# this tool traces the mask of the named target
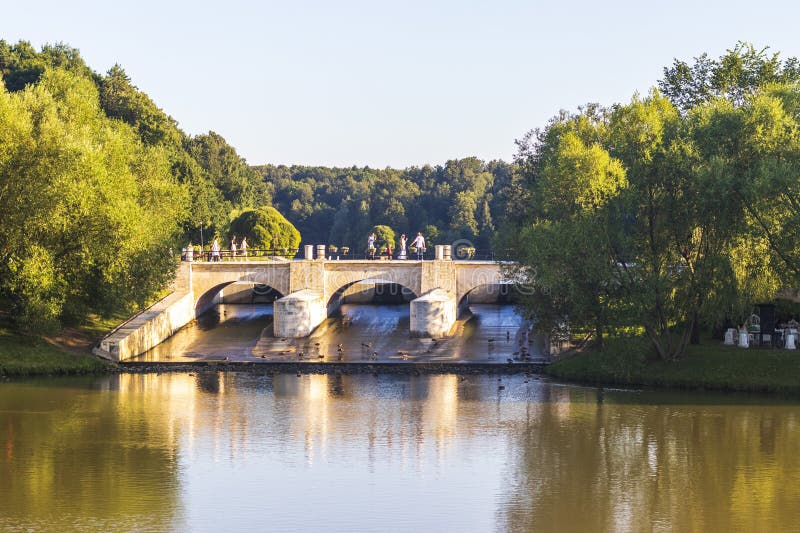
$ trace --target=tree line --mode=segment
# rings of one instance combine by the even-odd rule
[[[796,58],[781,60],[779,54],[741,42],[717,60],[703,54],[691,63],[678,60],[664,71],[664,78],[646,96],[636,95],[627,103],[609,106],[587,105],[575,113],[560,112],[544,129],[531,131],[520,141],[517,157],[524,183],[516,211],[524,214],[504,233],[506,244],[517,250],[521,274],[533,287],[526,297],[526,307],[546,332],[568,321],[601,344],[604,336],[640,332],[648,338],[661,359],[680,359],[700,327],[744,322],[755,302],[772,300],[785,287],[798,287],[800,277],[800,69]]]
[[[446,244],[465,238],[479,248],[490,248],[498,226],[506,221],[513,183],[517,182],[516,165],[497,161],[485,162],[473,157],[447,161],[444,165],[415,167],[403,169],[373,169],[366,167],[341,168],[270,165],[255,167],[264,177],[264,183],[272,205],[285,215],[300,232],[305,243],[345,246],[361,254],[366,247],[367,237],[376,226],[387,226],[398,236],[403,233],[409,236],[422,232],[430,244]]]
[[[560,112],[545,128],[533,130],[519,140],[513,163],[464,158],[438,165],[393,169],[250,165],[217,133],[189,136],[134,83],[119,65],[100,75],[89,68],[75,49],[63,44],[47,45],[38,51],[23,41],[12,45],[0,39],[0,203],[0,315],[22,329],[45,332],[95,313],[128,311],[147,304],[171,280],[176,262],[168,250],[205,240],[246,234],[251,247],[295,248],[301,242],[364,250],[368,233],[377,228],[388,244],[393,235],[424,233],[429,245],[468,239],[478,248],[513,249],[520,266],[516,273],[526,284],[523,306],[544,332],[568,322],[600,343],[605,336],[642,332],[664,360],[679,358],[699,328],[744,320],[753,302],[770,299],[785,287],[797,287],[800,280],[800,178],[800,63],[742,42],[717,60],[703,55],[690,62],[676,60],[651,92],[611,106],[587,105],[574,113]]]

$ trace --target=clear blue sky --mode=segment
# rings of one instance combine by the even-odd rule
[[[253,1],[179,2],[143,0],[128,3],[45,0],[33,3],[6,2],[0,16],[0,37],[8,41],[27,40],[38,48],[45,43],[64,42],[79,49],[92,69],[105,73],[115,62],[122,65],[135,83],[192,135],[216,130],[252,164],[271,163],[386,167],[444,163],[447,159],[475,155],[483,159],[512,159],[516,140],[531,128],[543,126],[560,108],[572,110],[587,102],[606,104],[628,100],[635,91],[647,92],[675,57],[689,60],[705,51],[716,58],[740,39],[771,48],[787,56],[800,56],[800,3],[793,1],[740,1],[608,2],[568,0],[471,2],[466,0],[438,1]]]

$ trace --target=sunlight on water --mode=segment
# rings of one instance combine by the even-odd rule
[[[242,304],[219,306],[138,359],[148,361],[172,361],[219,360],[263,362],[268,361],[360,362],[367,361],[396,362],[432,361],[449,362],[504,362],[509,358],[518,356],[522,345],[536,355],[539,347],[520,338],[521,319],[512,306],[491,304],[471,305],[472,314],[461,319],[457,335],[446,339],[414,339],[409,336],[409,305],[365,305],[343,304],[340,315],[330,318],[318,327],[310,337],[299,339],[279,339],[272,335],[272,304],[253,305]]]
[[[318,375],[261,375],[242,373],[205,372],[177,374],[127,374],[97,378],[23,381],[0,384],[0,531],[130,531],[652,531],[788,531],[800,523],[800,413],[796,404],[782,404],[756,397],[605,391],[555,384],[522,375],[502,377],[503,390],[494,376]]]

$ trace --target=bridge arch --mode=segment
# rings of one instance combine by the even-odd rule
[[[336,291],[330,294],[326,302],[327,308],[330,310],[337,307],[345,295],[346,291],[355,285],[361,283],[368,283],[392,285],[400,287],[401,295],[405,290],[410,294],[409,301],[419,297],[419,294],[412,289],[396,281],[380,278],[366,278],[368,279],[355,280],[347,283],[338,288]]]
[[[217,299],[220,293],[227,287],[234,285],[253,285],[253,290],[257,290],[264,294],[270,293],[270,300],[281,298],[285,295],[273,287],[265,284],[254,284],[249,281],[240,281],[234,280],[232,281],[223,282],[206,289],[202,294],[195,294],[195,314],[198,315],[203,313],[218,303]]]
[[[475,264],[471,265],[459,265],[456,276],[457,278],[457,292],[456,296],[458,305],[460,306],[464,303],[466,295],[481,287],[493,285],[508,285],[512,283],[504,274],[501,268],[496,264]]]
[[[215,304],[216,296],[228,286],[235,284],[243,284],[258,287],[263,291],[268,288],[273,290],[276,296],[281,297],[289,294],[289,270],[288,265],[249,265],[245,263],[197,263],[192,266],[190,279],[193,296],[195,313],[200,314],[207,310]]]
[[[502,281],[498,282],[477,285],[461,296],[458,302],[459,308],[465,307],[472,303],[492,303],[485,300],[492,300],[498,303],[512,303],[516,295],[516,285],[510,281]]]
[[[360,282],[376,282],[396,284],[409,290],[417,297],[421,294],[422,276],[419,268],[412,264],[399,264],[395,262],[385,265],[366,265],[361,268],[354,269],[334,264],[335,262],[329,263],[330,269],[325,271],[325,302],[329,304],[334,301],[334,297],[340,295],[351,286]]]

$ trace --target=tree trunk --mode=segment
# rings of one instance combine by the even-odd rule
[[[603,347],[603,339],[604,331],[602,323],[598,322],[597,321],[595,329],[596,338],[595,343],[595,347],[601,351]]]
[[[698,315],[697,311],[693,311],[691,330],[690,344],[695,345],[700,345],[700,335]]]

